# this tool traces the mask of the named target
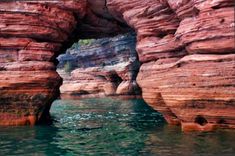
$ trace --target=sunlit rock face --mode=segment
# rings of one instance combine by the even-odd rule
[[[132,0],[125,1],[121,0],[58,0],[52,1],[46,0],[0,2],[0,94],[0,125],[33,124],[39,120],[41,115],[48,111],[51,101],[57,96],[60,80],[53,63],[56,56],[68,45],[68,41],[73,41],[70,37],[83,38],[88,38],[110,36],[128,31],[132,29],[136,31],[137,37],[137,44],[136,49],[141,63],[141,67],[137,77],[137,81],[142,90],[145,101],[155,109],[161,112],[169,123],[182,125],[183,130],[211,130],[218,127],[227,128],[235,128],[235,62],[234,53],[235,49],[234,32],[234,5],[232,0]]]
[[[179,21],[177,27],[174,27],[175,21],[175,17],[171,20],[164,21],[164,14],[154,18],[159,18],[163,21],[158,23],[164,24],[163,28],[156,27],[156,32],[162,31],[166,34],[153,35],[139,40],[137,48],[140,58],[144,63],[141,67],[137,80],[142,89],[144,98],[152,107],[161,112],[169,123],[177,124],[181,124],[184,131],[191,130],[200,130],[204,131],[211,130],[218,127],[235,128],[235,98],[235,81],[234,77],[235,71],[235,63],[234,52],[235,48],[234,33],[234,10],[232,7],[232,1],[225,0],[211,1],[168,1],[169,6],[174,13],[170,16],[176,15]],[[167,32],[163,30],[168,27],[175,28],[173,32]],[[162,7],[165,5],[162,2]]]
[[[50,106],[53,101],[59,94],[59,87],[62,83],[60,76],[56,73],[54,64],[55,56],[59,54],[60,47],[64,41],[68,40],[71,33],[75,28],[77,23],[74,14],[71,10],[74,10],[80,17],[84,15],[86,2],[79,1],[80,3],[73,1],[22,1],[12,1],[2,2],[1,0],[0,5],[0,125],[34,125],[35,123],[48,117]]]
[[[75,47],[68,49],[66,54],[58,56],[58,59],[60,62],[58,66],[59,70],[58,71],[63,79],[63,85],[59,88],[63,96],[61,97],[66,97],[66,95],[74,95],[82,97],[93,97],[121,95],[140,95],[140,90],[136,82],[136,77],[140,66],[135,48],[136,42],[135,34],[124,34],[126,35],[121,35],[111,38],[104,38],[96,40],[92,40],[89,45],[83,45],[75,44]],[[69,74],[68,67],[72,69]]]

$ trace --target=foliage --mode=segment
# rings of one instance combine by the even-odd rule
[[[72,49],[79,49],[80,46],[89,46],[96,40],[92,39],[82,39],[84,40],[79,40],[78,42],[73,44],[71,48]]]
[[[80,46],[85,46],[83,45],[87,46],[85,45],[91,45],[93,41],[93,39],[85,39],[83,40],[79,40],[78,43]]]

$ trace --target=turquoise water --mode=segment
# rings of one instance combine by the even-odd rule
[[[207,133],[185,133],[181,132],[180,127],[167,125],[160,114],[154,111],[141,100],[123,100],[117,99],[103,98],[101,99],[65,100],[58,100],[53,103],[51,111],[54,121],[52,125],[48,125],[31,127],[0,127],[0,155],[5,156],[10,155],[35,156],[54,155],[71,156],[75,155],[84,156],[88,155],[101,156],[111,155],[118,156],[136,156],[140,155],[147,156],[235,156],[235,130],[223,130]]]

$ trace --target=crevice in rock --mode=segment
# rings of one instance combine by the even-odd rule
[[[117,87],[123,80],[116,72],[112,72],[109,77],[110,77],[111,82],[113,82]]]
[[[207,119],[202,116],[199,115],[196,117],[194,122],[202,126],[204,126],[209,122],[206,120]]]

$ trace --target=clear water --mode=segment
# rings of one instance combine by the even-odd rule
[[[181,132],[180,127],[167,125],[160,114],[154,111],[150,108],[141,100],[123,100],[104,98],[102,99],[64,100],[55,101],[51,109],[51,113],[55,121],[50,125],[30,127],[0,127],[0,155],[4,156],[13,155],[19,155],[26,156],[31,155],[35,156],[54,155],[71,156],[75,155],[84,156],[88,155],[101,156],[111,155],[118,156],[136,156],[140,155],[147,156],[235,156],[235,130],[223,130],[207,133],[185,133]]]

